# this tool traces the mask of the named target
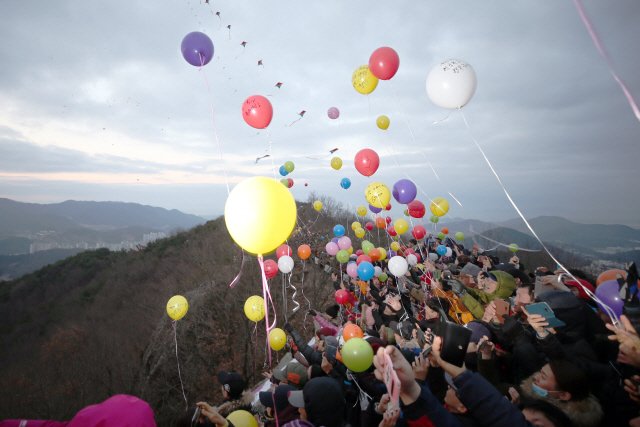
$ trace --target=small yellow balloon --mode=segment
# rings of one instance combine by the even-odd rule
[[[449,205],[448,201],[443,198],[434,198],[430,205],[430,209],[433,214],[438,217],[444,216],[449,210]]]
[[[392,250],[397,251],[400,249],[400,246],[398,242],[392,242],[390,246]]]
[[[236,427],[258,427],[257,422],[253,415],[249,412],[244,410],[237,410],[227,415],[227,420]]]
[[[361,222],[354,221],[356,222],[353,222],[351,227],[353,231],[357,230],[357,229],[362,227],[360,223]]]
[[[225,207],[225,221],[228,231],[235,242],[246,251],[252,254],[267,254],[277,249],[294,230],[297,217],[296,203],[290,191],[274,179],[258,176],[247,179],[236,185],[228,196]]]
[[[408,222],[406,220],[402,219],[397,219],[394,224],[394,228],[398,234],[403,234],[408,230],[409,226]]]
[[[337,170],[341,169],[342,165],[342,161],[341,158],[337,157],[335,157],[331,159],[331,167],[336,170]]]
[[[316,211],[320,211],[322,209],[323,205],[321,201],[315,201],[313,204],[313,206]]]
[[[387,255],[387,253],[385,249],[381,247],[378,247],[380,248],[376,248],[380,251],[380,260],[385,260]]]
[[[175,320],[178,320],[185,316],[188,310],[188,301],[184,297],[180,295],[176,295],[171,298],[168,302],[166,307],[169,317]]]
[[[361,227],[360,227],[356,229],[355,232],[356,237],[360,238],[364,238],[365,234],[365,230]]]
[[[385,184],[378,182],[374,182],[369,184],[365,191],[365,196],[366,200],[370,203],[370,205],[378,208],[383,209],[390,203],[391,193],[389,189]]]
[[[368,65],[362,65],[355,70],[352,76],[352,85],[356,91],[362,94],[368,94],[372,92],[377,86],[378,82],[378,78],[373,75],[370,70]]]
[[[259,296],[251,296],[245,301],[244,310],[246,317],[255,322],[261,321],[265,316],[264,299]]]
[[[367,212],[367,208],[364,206],[359,206],[357,209],[357,214],[362,217],[364,217],[365,216]]]
[[[388,129],[388,128],[390,124],[390,120],[386,115],[382,115],[378,117],[376,121],[377,126],[381,129],[384,130]]]
[[[353,253],[353,247],[351,246],[347,251],[349,254],[350,255],[354,254]]]
[[[278,328],[274,328],[269,332],[270,344],[272,349],[276,351],[281,350],[285,346],[287,341],[286,334],[282,329]]]

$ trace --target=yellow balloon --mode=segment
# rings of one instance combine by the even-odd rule
[[[387,253],[385,249],[381,247],[378,247],[380,248],[376,248],[380,251],[380,260],[382,260],[386,259]]]
[[[273,179],[259,176],[247,179],[236,185],[228,197],[225,206],[225,221],[229,232],[234,241],[246,251],[252,254],[267,254],[277,249],[293,231],[296,222],[297,212],[295,201],[290,191],[279,182]]]
[[[360,227],[355,230],[355,235],[359,238],[363,238],[365,235],[365,230],[361,227]]]
[[[227,419],[236,427],[258,427],[257,422],[254,417],[250,412],[243,410],[237,410],[228,415]]]
[[[358,215],[363,217],[365,216],[367,212],[367,208],[364,206],[359,206],[357,209],[357,213]]]
[[[356,222],[353,222],[351,227],[353,231],[358,230],[356,229],[361,228],[361,226],[360,222],[354,221]]]
[[[400,246],[398,242],[392,242],[390,246],[392,250],[397,251],[400,249]]]
[[[356,91],[362,94],[368,94],[372,92],[377,86],[378,82],[378,78],[373,75],[370,70],[368,65],[362,65],[355,70],[352,76],[352,85]]]
[[[322,209],[323,205],[321,201],[315,201],[313,204],[314,209],[318,211],[320,211]]]
[[[366,188],[365,193],[365,198],[370,204],[372,206],[383,209],[390,203],[391,193],[389,189],[385,184],[378,182],[373,182]]]
[[[385,115],[382,115],[377,118],[376,123],[379,128],[383,130],[385,130],[389,127],[390,123],[390,119]]]
[[[397,219],[394,224],[394,228],[398,234],[403,234],[408,230],[409,226],[408,222],[406,220],[402,219]]]
[[[252,321],[257,322],[261,320],[265,317],[264,298],[255,295],[250,297],[245,301],[244,310],[246,316]]]
[[[438,217],[440,217],[446,214],[449,210],[449,205],[448,201],[443,198],[434,198],[430,205],[430,209],[433,214]]]
[[[352,246],[346,251],[350,254],[349,255],[353,254],[353,248]]]
[[[176,295],[171,298],[168,302],[166,307],[168,315],[174,320],[178,320],[185,316],[188,310],[188,301],[184,297],[180,295]]]
[[[282,329],[278,328],[274,328],[269,332],[270,344],[272,349],[276,351],[281,350],[285,346],[287,341],[286,334]]]
[[[342,161],[341,158],[337,157],[333,157],[331,161],[331,167],[336,170],[337,170],[341,169],[342,165]]]

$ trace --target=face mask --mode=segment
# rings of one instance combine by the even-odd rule
[[[549,391],[538,386],[534,383],[532,383],[533,391],[537,394],[549,400],[553,401],[557,401],[557,399],[555,399],[548,397],[548,395]]]

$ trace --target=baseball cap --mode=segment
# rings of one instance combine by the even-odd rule
[[[285,367],[281,369],[277,369],[277,368],[273,370],[273,376],[277,379],[281,381],[287,380],[290,385],[299,390],[303,387],[308,380],[308,373],[305,367],[296,361],[298,360],[291,360]]]
[[[239,398],[243,391],[244,391],[245,383],[241,375],[237,373],[233,372],[221,371],[218,375],[218,380],[227,392],[232,399]]]
[[[454,391],[457,391],[457,387],[454,385],[453,378],[450,374],[445,372],[444,376],[447,383]]]
[[[482,276],[490,279],[497,282],[498,280],[494,274],[490,272],[486,271],[483,271]]]

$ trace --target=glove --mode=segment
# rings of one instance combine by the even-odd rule
[[[290,333],[295,330],[294,329],[292,325],[287,322],[287,324],[286,322],[283,329],[287,332]]]
[[[466,294],[466,289],[465,291],[464,285],[456,280],[448,280],[447,283],[451,288],[452,290],[457,296],[462,297]]]
[[[308,312],[308,314],[314,316],[314,317],[318,314],[312,309],[311,308]]]

